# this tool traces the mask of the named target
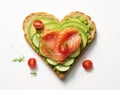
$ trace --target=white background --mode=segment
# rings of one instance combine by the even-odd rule
[[[3,0],[1,1],[0,2],[0,90],[120,90],[120,34],[120,1],[118,0]],[[40,58],[36,55],[29,46],[24,39],[23,35],[22,26],[23,21],[26,16],[33,12],[39,12],[37,11],[42,11],[47,12],[53,14],[60,19],[61,19],[67,14],[68,14],[73,11],[81,11],[89,15],[96,24],[97,28],[97,33],[96,38],[87,51],[79,60],[80,60],[72,70],[67,76],[65,80],[59,80]],[[31,76],[30,74],[30,70],[27,64],[27,61],[29,57],[33,57],[37,59],[38,66],[37,75],[38,76]],[[94,69],[90,72],[86,72],[83,68],[81,64],[82,60],[86,58],[91,59],[94,65]],[[22,55],[26,56],[25,57],[25,61],[20,63],[18,62],[12,62],[12,59],[20,56]]]

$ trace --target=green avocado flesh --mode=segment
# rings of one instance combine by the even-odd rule
[[[86,32],[88,31],[88,27],[79,21],[77,20],[71,19],[70,21],[69,19],[64,21],[63,21],[60,27],[62,29],[64,25],[68,24],[69,23],[75,25],[73,26],[78,26],[83,30]]]
[[[28,30],[29,36],[31,39],[34,33],[35,35],[36,31],[36,30],[34,26],[33,27],[33,22],[36,20],[41,20],[44,24],[44,28],[47,29],[51,29],[51,30],[55,28],[59,25],[58,22],[56,22],[52,19],[44,16],[41,16],[33,18],[30,22],[31,22],[29,27]]]
[[[76,58],[77,57],[79,56],[81,52],[86,46],[88,42],[89,36],[88,38],[89,34],[88,36],[89,33],[88,33],[91,28],[91,27],[88,22],[88,20],[84,17],[79,16],[73,17],[72,16],[70,17],[65,18],[65,19],[60,22],[58,22],[49,17],[45,16],[36,16],[38,17],[34,17],[30,22],[31,22],[28,29],[29,38],[30,36],[32,43],[33,41],[33,44],[38,51],[39,49],[39,54],[40,54],[44,57],[46,62],[53,67],[54,67],[54,69],[60,72],[65,72],[69,70],[71,65],[73,64]],[[42,40],[37,39],[39,33],[38,32],[33,25],[34,20],[41,20],[44,24],[44,29],[57,30],[62,30],[66,28],[72,28],[76,29],[80,32],[81,40],[81,46],[66,59],[62,64],[56,61],[46,57],[46,55],[45,57],[43,53],[42,55],[42,52],[39,46],[41,41]]]
[[[46,23],[44,27],[45,29],[49,29],[52,30],[56,29],[59,25],[58,23],[54,22],[51,21],[51,22]]]
[[[32,37],[36,32],[36,30],[32,24],[29,28],[28,33],[29,33],[29,37],[32,38]]]

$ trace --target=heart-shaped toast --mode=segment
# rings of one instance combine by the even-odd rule
[[[77,59],[88,45],[92,42],[95,36],[96,31],[96,27],[95,24],[88,15],[85,15],[85,14],[81,12],[75,11],[76,12],[71,12],[71,13],[67,15],[60,21],[53,15],[43,12],[41,12],[33,13],[27,16],[24,21],[23,24],[24,35],[26,40],[37,54],[40,56],[41,56],[42,60],[53,70],[60,79],[64,79],[67,73],[75,63],[78,59]]]

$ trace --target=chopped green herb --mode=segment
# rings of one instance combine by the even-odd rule
[[[25,56],[24,58],[24,56],[19,56],[21,57],[15,58],[11,61],[14,62],[20,62],[24,61]]]
[[[65,42],[63,42],[62,48],[63,50],[67,47],[67,43]]]
[[[37,75],[36,71],[34,71],[32,70],[30,74],[34,75],[35,77]]]

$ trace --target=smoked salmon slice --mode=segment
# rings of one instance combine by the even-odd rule
[[[80,46],[81,42],[80,34],[78,30],[74,29],[67,28],[61,31],[59,30],[45,30],[41,35],[42,41],[40,43],[40,47],[45,56],[52,59],[57,61],[58,62],[62,63],[68,56],[76,50],[78,50],[76,49]],[[62,49],[68,51],[64,53],[60,51]],[[59,47],[59,46],[63,44],[63,46]]]

